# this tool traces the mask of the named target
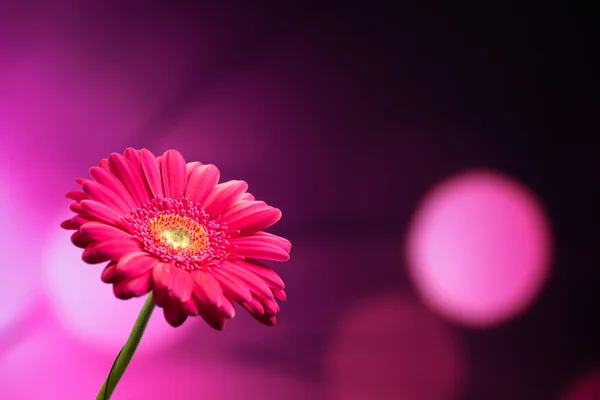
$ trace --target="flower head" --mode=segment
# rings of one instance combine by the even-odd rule
[[[291,243],[284,238],[262,231],[279,221],[281,211],[269,206],[246,191],[249,186],[243,181],[219,182],[219,170],[213,165],[196,162],[187,163],[179,152],[171,150],[156,158],[150,151],[127,148],[123,155],[114,153],[89,170],[92,179],[76,179],[82,190],[68,192],[66,197],[74,201],[69,208],[77,215],[61,224],[64,229],[76,230],[71,237],[73,244],[84,249],[82,259],[91,264],[108,262],[100,278],[105,282],[112,284],[115,296],[122,299],[142,296],[152,291],[156,305],[163,308],[166,320],[173,326],[179,326],[190,316],[200,316],[215,329],[223,329],[225,320],[234,317],[234,302],[239,304],[265,325],[274,325],[279,308],[275,298],[285,301],[284,283],[272,269],[258,260],[288,261]]]

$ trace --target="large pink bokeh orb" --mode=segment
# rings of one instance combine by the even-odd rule
[[[329,393],[332,400],[362,400],[367,399],[390,400],[444,400],[457,399],[465,383],[465,360],[459,341],[452,331],[415,300],[395,295],[381,295],[365,301],[342,317],[335,329],[326,353],[325,364]]]
[[[99,279],[105,264],[89,265],[81,260],[82,249],[75,247],[70,241],[71,231],[62,230],[57,224],[56,232],[49,239],[45,252],[45,271],[44,278],[50,302],[61,325],[78,340],[91,346],[113,353],[119,350],[126,340],[142,307],[145,297],[126,300],[117,299],[113,294],[112,285],[104,283]],[[161,309],[156,307],[139,348],[139,352],[164,351],[183,338],[193,320],[188,321],[178,328],[173,328],[166,322]]]
[[[549,270],[551,247],[551,235],[548,221],[541,205],[528,189],[513,179],[498,173],[486,171],[474,171],[457,175],[434,187],[426,196],[417,211],[408,232],[407,243],[407,260],[410,275],[424,302],[434,310],[448,318],[472,327],[485,328],[499,324],[523,312],[534,301],[544,284]]]
[[[600,369],[597,369],[584,375],[577,380],[569,387],[563,393],[559,398],[559,400],[589,400],[600,399]]]
[[[4,300],[0,310],[0,331],[19,319],[30,303],[34,296],[36,287],[38,283],[38,237],[34,236],[37,227],[32,225],[33,221],[29,220],[27,213],[18,206],[18,201],[4,180],[0,178],[0,221],[2,225],[0,231],[0,249],[2,253],[2,259],[0,268],[2,275],[0,282],[0,294]]]

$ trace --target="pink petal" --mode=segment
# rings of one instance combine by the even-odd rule
[[[268,206],[259,207],[259,206],[248,207],[242,212],[227,220],[228,226],[231,230],[239,230],[241,235],[246,235],[263,230],[271,226],[280,220],[282,214],[279,209]]]
[[[111,260],[107,256],[97,253],[96,250],[98,243],[92,243],[86,247],[82,254],[82,260],[89,264],[97,264]]]
[[[287,261],[291,258],[286,251],[279,247],[264,241],[262,238],[252,237],[246,237],[231,239],[230,244],[235,247],[232,252],[238,255],[248,258],[254,258],[277,261]]]
[[[69,219],[62,222],[61,222],[60,226],[62,229],[71,230],[77,230],[79,229],[81,225],[77,224],[73,219]]]
[[[245,269],[257,275],[267,283],[271,289],[284,289],[285,285],[283,281],[277,273],[271,268],[258,261],[249,259],[245,259],[245,260],[237,262],[240,268]]]
[[[211,164],[203,165],[195,169],[190,175],[187,188],[186,189],[186,197],[197,204],[202,204],[207,197],[215,188],[218,182],[220,175],[219,169]]]
[[[151,289],[151,272],[147,270],[147,272],[135,277],[125,281],[126,285],[126,293],[132,297],[140,297],[148,293]]]
[[[155,266],[159,261],[157,258],[143,251],[136,252],[128,253],[119,259],[117,266],[117,271],[120,276],[131,278],[144,274]]]
[[[280,308],[276,301],[274,299],[272,300],[261,299],[264,309],[264,314],[267,316],[275,316],[280,313]]]
[[[106,224],[102,222],[96,221],[91,221],[85,223],[79,228],[81,233],[90,239],[96,241],[104,241],[117,239],[122,240],[126,240],[132,238],[130,234],[115,226]]]
[[[179,302],[171,300],[166,303],[163,308],[165,318],[169,324],[174,327],[178,327],[184,323],[188,316],[183,310]]]
[[[167,150],[163,156],[162,169],[163,185],[165,196],[171,198],[178,200],[182,198],[186,192],[187,178],[186,164],[182,155],[177,150]]]
[[[194,162],[190,162],[186,164],[186,169],[187,179],[189,182],[189,178],[191,174],[193,171],[194,170],[202,165],[202,163],[196,161]]]
[[[242,194],[247,190],[248,185],[245,181],[233,180],[217,185],[213,191],[209,195],[203,203],[204,210],[212,219],[230,207],[239,197]]]
[[[87,247],[92,241],[87,237],[79,231],[75,231],[71,236],[71,242],[76,246],[83,249]]]
[[[154,197],[164,197],[164,194],[161,174],[159,164],[156,158],[150,151],[146,149],[141,149],[140,154],[141,162],[144,173],[144,175]]]
[[[126,254],[132,252],[137,252],[142,250],[140,242],[132,238],[128,240],[119,240],[121,239],[105,241],[96,243],[95,248],[95,253],[100,256],[109,259],[107,260],[117,261]]]
[[[76,178],[75,181],[78,185],[80,185],[84,182],[88,180],[89,179],[83,178]]]
[[[79,202],[79,201],[88,199],[88,196],[84,193],[80,191],[77,191],[73,190],[75,191],[70,191],[65,194],[65,197],[74,201]]]
[[[130,162],[123,156],[113,152],[108,158],[111,171],[125,187],[138,206],[142,206],[148,203],[150,200],[148,196],[143,183]]]
[[[255,200],[255,196],[248,192],[243,194],[242,194],[239,199],[240,200],[252,201]]]
[[[291,251],[292,245],[290,241],[282,237],[270,233],[268,232],[260,231],[248,236],[250,237],[259,238],[265,242],[281,248],[289,253]]]
[[[98,167],[99,167],[108,171],[110,170],[109,163],[107,158],[101,158],[98,163]]]
[[[199,309],[198,304],[199,300],[193,295],[185,302],[182,302],[181,305],[183,311],[187,314],[193,316],[199,315]]]
[[[152,192],[146,180],[141,161],[140,151],[139,151],[130,147],[124,151],[124,156],[132,165],[134,170],[138,176],[142,186],[146,193],[147,198],[152,199],[153,197]]]
[[[236,301],[240,302],[244,302],[252,300],[252,295],[248,287],[243,281],[236,277],[223,271],[219,268],[215,268],[210,271],[222,287],[225,294],[229,297]]]
[[[213,313],[207,312],[203,312],[201,311],[200,315],[206,323],[214,329],[219,331],[223,330],[224,326],[225,326],[226,318],[220,315]]]
[[[90,174],[95,181],[104,186],[114,193],[115,195],[126,203],[129,209],[133,209],[137,207],[136,203],[134,201],[129,192],[117,177],[112,174],[108,169],[104,169],[99,167],[91,167],[90,170]]]
[[[235,220],[237,217],[251,214],[257,211],[263,210],[268,207],[266,203],[262,201],[252,201],[238,200],[231,205],[229,209],[224,212],[221,216],[221,219],[229,224],[231,220]]]
[[[250,289],[254,293],[264,298],[269,299],[273,299],[273,295],[270,289],[264,281],[260,277],[253,273],[239,266],[235,263],[226,261],[221,262],[221,268],[228,273],[236,276],[242,280]]]
[[[174,268],[173,271],[173,284],[170,293],[171,297],[177,299],[183,303],[189,300],[192,293],[193,287],[193,282],[189,272],[180,268]]]
[[[106,187],[94,181],[88,181],[83,183],[82,187],[85,193],[88,195],[90,199],[102,203],[121,215],[127,215],[131,210],[126,203]]]
[[[216,307],[220,307],[223,301],[223,291],[218,281],[209,273],[199,270],[197,270],[190,273],[195,285],[194,294],[204,303]]]
[[[224,296],[223,299],[222,305],[218,308],[219,313],[221,313],[224,317],[229,318],[233,318],[235,315],[235,309],[233,304],[231,300],[228,298]]]
[[[116,281],[117,275],[116,267],[117,263],[113,261],[108,264],[103,271],[101,275],[101,280],[106,283],[112,283]]]
[[[286,301],[287,297],[286,292],[282,289],[280,290],[273,290],[273,293],[275,297],[282,301]]]
[[[260,315],[264,314],[264,308],[262,304],[258,299],[253,297],[251,301],[242,303],[241,305],[248,311],[252,314],[256,314]]]
[[[92,200],[85,200],[81,202],[81,206],[83,209],[85,211],[96,218],[100,220],[115,226],[120,227],[126,230],[131,233],[131,227],[123,222],[120,215],[112,209],[105,205],[96,201]]]
[[[251,314],[256,320],[268,326],[274,326],[276,323],[276,318],[275,316],[261,315]]]
[[[178,268],[169,263],[159,262],[154,267],[152,271],[153,278],[155,290],[158,292],[163,292],[168,295],[169,290],[172,286],[172,282],[173,278],[172,269]],[[157,303],[160,307],[162,304]]]

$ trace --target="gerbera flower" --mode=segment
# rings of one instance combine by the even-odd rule
[[[76,180],[83,190],[67,192],[66,197],[73,200],[70,209],[77,215],[61,224],[64,229],[77,230],[71,237],[73,244],[84,249],[82,259],[91,264],[109,262],[100,276],[103,282],[112,284],[115,296],[121,299],[143,296],[152,291],[155,304],[163,309],[166,320],[173,326],[179,326],[190,316],[200,316],[215,329],[223,329],[226,320],[234,316],[234,302],[239,304],[265,325],[274,325],[280,308],[275,299],[285,300],[284,283],[272,269],[258,260],[288,261],[291,247],[289,240],[263,231],[280,220],[281,211],[253,198],[247,191],[247,182],[237,180],[219,183],[219,170],[213,165],[196,162],[187,163],[179,152],[171,149],[158,158],[146,149],[138,150],[127,148],[123,155],[114,153],[89,170],[92,179],[80,178]]]

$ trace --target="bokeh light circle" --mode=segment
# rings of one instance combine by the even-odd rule
[[[379,296],[366,300],[343,316],[335,329],[326,354],[325,362],[329,394],[333,400],[362,400],[367,399],[390,400],[445,400],[456,399],[464,386],[466,368],[464,355],[458,340],[451,330],[416,301],[410,298],[390,294]]]
[[[103,283],[99,278],[105,264],[91,265],[82,262],[81,255],[83,250],[74,246],[70,240],[71,231],[62,230],[57,222],[55,234],[51,235],[45,253],[45,281],[51,304],[62,327],[82,342],[93,347],[113,353],[124,344],[142,307],[145,297],[126,300],[117,299],[112,292],[112,285]],[[161,309],[157,307],[150,321],[139,350],[141,353],[156,350],[163,351],[183,338],[193,321],[188,321],[178,328],[173,328],[166,322]]]
[[[537,296],[546,280],[549,269],[551,249],[551,236],[549,223],[541,205],[527,188],[513,179],[500,173],[482,170],[476,170],[457,175],[434,187],[426,196],[415,214],[408,232],[407,243],[407,261],[410,275],[419,293],[426,304],[446,317],[469,326],[484,328],[501,323],[523,312]]]
[[[597,369],[584,375],[577,380],[560,396],[559,400],[587,400],[600,399],[600,369]]]
[[[5,300],[0,308],[0,331],[18,319],[30,304],[35,292],[35,289],[39,282],[37,278],[39,269],[39,254],[35,246],[39,238],[34,233],[40,230],[38,226],[32,224],[25,211],[20,209],[16,198],[4,180],[0,180],[0,220],[2,224],[0,231],[0,244],[2,252],[2,277],[0,281],[0,292]]]

